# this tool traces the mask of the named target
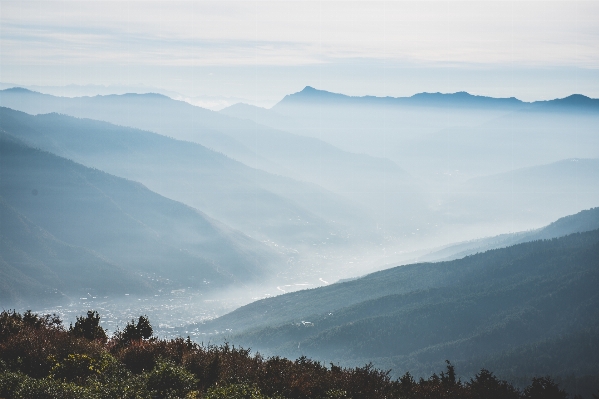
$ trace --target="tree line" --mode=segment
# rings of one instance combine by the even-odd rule
[[[566,399],[570,397],[550,376],[535,377],[527,387],[521,390],[484,369],[466,382],[457,378],[454,366],[447,360],[446,370],[426,378],[415,379],[409,372],[397,379],[392,379],[387,372],[375,368],[370,364],[363,367],[347,368],[332,364],[328,366],[304,357],[292,360],[275,356],[266,358],[247,349],[235,347],[228,344],[203,346],[183,338],[166,340],[154,337],[151,324],[145,315],[133,320],[110,337],[100,325],[100,314],[91,310],[67,329],[57,315],[38,315],[28,311],[23,314],[13,311],[3,311],[0,315],[0,398],[13,399],[37,398],[86,399],[123,398],[137,399],[174,398],[199,399],[383,399],[389,398],[422,399]]]

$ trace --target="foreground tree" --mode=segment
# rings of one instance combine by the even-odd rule
[[[506,381],[500,380],[489,371],[483,368],[478,374],[467,383],[472,395],[472,399],[517,399],[521,397],[521,393]]]
[[[132,320],[127,324],[122,332],[118,332],[115,334],[118,340],[122,343],[126,345],[136,341],[140,341],[143,339],[149,339],[153,333],[153,329],[147,317],[148,316],[140,316],[136,324],[134,320]]]
[[[105,329],[100,326],[100,315],[95,311],[89,310],[85,318],[82,316],[78,317],[74,326],[71,323],[69,330],[69,334],[78,337],[82,337],[91,340],[99,340],[103,342],[107,342],[107,337]]]
[[[544,377],[534,377],[530,386],[526,387],[524,391],[524,399],[568,399],[568,394],[564,390],[560,389],[558,384],[553,381],[551,377],[548,376]]]

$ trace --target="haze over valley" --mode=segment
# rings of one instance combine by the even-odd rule
[[[24,398],[71,390],[73,398],[139,397],[150,398],[360,399],[458,397],[534,398],[533,389],[555,390],[557,398],[590,399],[599,396],[599,87],[599,6],[593,2],[159,2],[7,2],[0,5],[0,397]],[[160,388],[166,374],[179,381]]]
[[[2,90],[3,194],[4,212],[40,228],[48,237],[130,274],[137,282],[121,286],[95,279],[92,288],[66,280],[57,271],[78,260],[74,254],[56,257],[50,262],[37,254],[38,263],[58,274],[54,283],[43,282],[47,297],[80,298],[152,292],[157,295],[184,290],[222,308],[222,295],[212,298],[215,288],[235,291],[229,309],[257,298],[323,285],[421,259],[438,259],[448,244],[542,227],[559,218],[595,206],[599,193],[599,142],[594,128],[599,118],[599,101],[581,96],[534,103],[475,96],[466,93],[417,95],[409,98],[350,97],[309,88],[287,96],[270,110],[241,104],[215,112],[155,94],[130,94],[72,98],[51,96],[18,88]],[[22,289],[6,280],[5,300],[16,305],[32,299],[33,288]],[[11,240],[10,249],[27,255],[32,244]],[[179,327],[199,316],[190,316],[190,320],[178,320]],[[115,207],[113,216],[102,200]],[[5,256],[14,270],[14,261]]]

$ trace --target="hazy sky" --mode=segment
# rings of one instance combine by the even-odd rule
[[[95,85],[145,86],[178,92],[188,96],[208,95],[242,97],[261,104],[272,104],[289,93],[301,90],[305,85],[353,95],[405,96],[424,91],[452,92],[465,90],[475,94],[517,97],[526,100],[546,99],[580,93],[599,98],[599,2],[501,1],[336,2],[314,1],[290,2],[194,2],[2,1],[0,5],[1,18],[0,43],[0,81],[28,85]]]

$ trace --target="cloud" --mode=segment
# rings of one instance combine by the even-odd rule
[[[599,69],[599,24],[599,6],[597,2],[452,2],[250,2],[71,2],[1,1],[2,20],[0,41],[3,65],[50,65],[68,62],[78,64],[101,63],[183,66],[303,65],[336,62],[340,60],[367,59],[428,64],[461,64],[539,66],[572,66]]]

